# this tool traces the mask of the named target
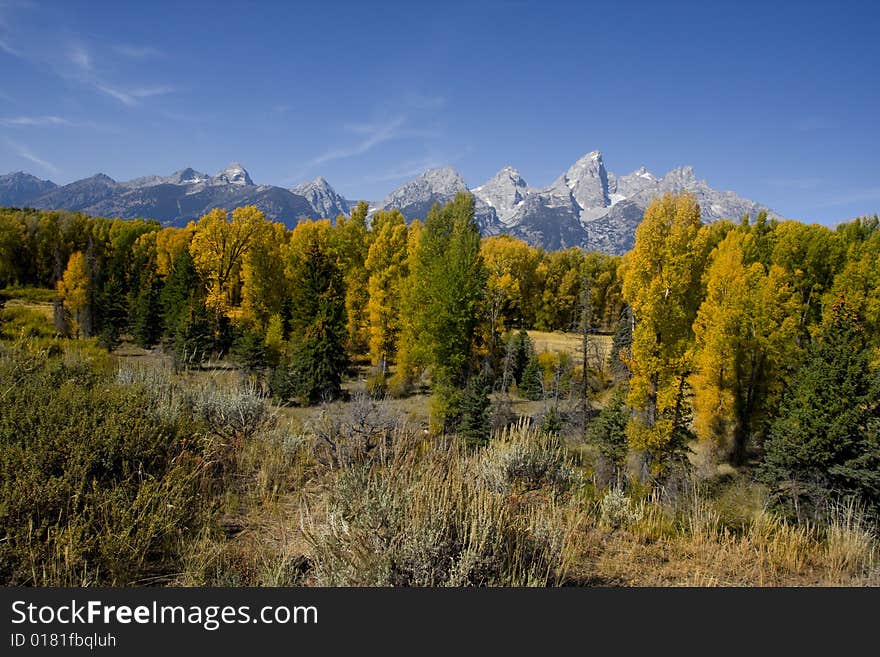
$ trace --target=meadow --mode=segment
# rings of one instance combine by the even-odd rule
[[[401,399],[368,396],[363,376],[347,379],[345,398],[313,407],[281,406],[259,392],[244,371],[231,362],[212,362],[186,372],[175,372],[171,356],[125,343],[111,355],[94,343],[52,337],[50,292],[30,291],[6,302],[0,372],[17,387],[3,391],[3,526],[16,528],[0,546],[0,564],[6,584],[50,586],[93,585],[276,586],[284,585],[477,586],[661,586],[880,585],[880,557],[875,529],[854,504],[842,505],[823,523],[795,524],[770,510],[766,490],[745,471],[720,465],[711,473],[690,471],[661,489],[647,486],[607,487],[596,480],[596,448],[569,428],[552,434],[539,429],[547,404],[508,395],[493,397],[493,431],[487,447],[477,449],[456,437],[429,433],[429,395],[417,394]],[[537,333],[534,342],[561,349],[578,342],[575,335]],[[53,492],[34,506],[34,488]]]

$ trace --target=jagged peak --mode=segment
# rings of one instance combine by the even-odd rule
[[[466,189],[468,188],[461,174],[454,168],[450,166],[441,167],[428,169],[420,176],[413,181],[418,184],[419,181],[428,185],[431,189],[439,191],[448,191]]]
[[[231,184],[242,185],[254,185],[254,184],[247,171],[239,162],[232,162],[216,175],[215,179]]]
[[[512,182],[515,187],[521,187],[526,188],[527,184],[518,170],[514,167],[510,165],[506,165],[499,170],[494,176],[478,187],[474,188],[474,192],[482,190],[487,187],[491,188],[499,185],[503,186]]]
[[[567,171],[572,173],[588,169],[603,170],[604,172],[605,167],[603,157],[601,152],[597,150],[593,150],[581,157]]]
[[[669,171],[664,178],[670,179],[674,179],[687,182],[696,182],[697,180],[693,167],[689,165],[675,168]]]
[[[439,167],[426,169],[424,173],[420,177],[427,179],[444,178],[461,178],[460,174],[456,169],[451,166],[445,166],[443,167]]]
[[[186,182],[201,182],[209,178],[209,176],[190,167],[187,167],[174,173],[172,177],[174,180],[181,183]]]
[[[525,187],[525,182],[519,170],[510,165],[506,165],[497,173],[495,177],[500,178],[506,177],[514,181],[518,184],[521,183]]]
[[[332,185],[322,176],[318,176],[312,180],[304,181],[292,189],[296,190],[304,190],[319,189],[333,191]]]

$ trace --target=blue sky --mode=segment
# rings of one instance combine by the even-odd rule
[[[188,166],[213,174],[231,161],[243,162],[256,182],[290,186],[321,174],[347,197],[376,199],[431,166],[453,165],[475,187],[508,163],[518,168],[530,185],[545,186],[588,150],[601,149],[608,169],[622,175],[642,165],[657,174],[688,163],[715,188],[734,190],[793,218],[829,223],[880,210],[880,47],[880,10],[870,3],[471,2],[244,3],[204,2],[52,2],[0,0],[0,174],[21,169],[63,184],[101,171],[119,180],[155,173],[164,174]]]

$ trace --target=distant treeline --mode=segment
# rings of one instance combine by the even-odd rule
[[[75,212],[0,209],[0,286],[35,286],[57,288],[64,311],[56,327],[74,336],[98,336],[111,348],[126,332],[145,348],[163,342],[191,361],[229,350],[244,333],[256,333],[262,341],[287,341],[292,333],[312,323],[321,294],[341,303],[340,312],[323,309],[345,327],[338,339],[349,359],[369,358],[384,370],[398,355],[405,332],[407,291],[413,292],[414,271],[427,259],[417,253],[422,237],[440,233],[439,256],[461,249],[453,243],[451,213],[470,216],[468,201],[461,199],[447,209],[436,209],[426,222],[407,223],[398,211],[378,211],[368,220],[366,203],[336,220],[306,221],[289,231],[283,224],[268,222],[256,208],[242,207],[230,213],[218,209],[183,228],[163,227],[155,221],[94,218]],[[577,328],[584,280],[589,281],[592,330],[613,331],[623,307],[617,270],[621,258],[571,249],[550,253],[506,236],[479,239],[475,226],[467,226],[480,265],[473,281],[462,281],[479,289],[473,305],[468,311],[480,327],[485,341],[510,329],[570,330]],[[174,340],[194,331],[193,324],[206,323],[205,341]],[[465,289],[447,289],[450,302]],[[422,275],[442,277],[453,273],[437,270]],[[460,220],[455,240],[466,227]]]

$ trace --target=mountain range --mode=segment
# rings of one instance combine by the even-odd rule
[[[381,201],[370,203],[370,210],[398,208],[408,220],[425,217],[433,203],[445,203],[460,191],[470,191],[475,196],[475,216],[483,235],[510,234],[536,246],[553,249],[575,246],[617,255],[632,247],[636,228],[649,202],[658,194],[689,192],[697,197],[705,223],[724,218],[738,219],[747,214],[753,217],[763,210],[774,218],[782,218],[767,207],[728,191],[717,191],[698,178],[691,167],[679,167],[658,178],[643,167],[620,178],[606,170],[601,152],[593,150],[573,164],[569,169],[545,188],[530,187],[515,168],[506,166],[484,184],[470,189],[460,174],[451,167],[431,169],[396,189]],[[332,217],[349,213],[354,203],[341,196],[322,176],[291,189],[254,183],[247,171],[239,163],[232,163],[214,177],[187,167],[168,176],[147,176],[120,183],[102,173],[62,186],[20,171],[0,177],[0,206],[80,211],[96,216],[155,219],[167,225],[182,225],[217,207],[230,209],[244,205],[257,205],[269,219],[293,226],[303,218]]]

